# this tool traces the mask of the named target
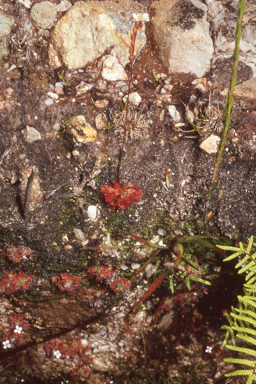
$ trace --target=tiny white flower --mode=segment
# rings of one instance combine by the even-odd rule
[[[19,335],[22,331],[22,327],[20,327],[16,325],[16,327],[14,331],[14,333],[19,333]]]
[[[149,14],[147,13],[142,14],[142,13],[137,14],[133,13],[132,16],[136,21],[150,21]]]
[[[7,340],[3,342],[3,347],[4,349],[11,348],[11,345],[9,340]]]
[[[212,351],[212,347],[207,346],[205,352],[207,353],[211,353]]]
[[[60,358],[61,356],[61,354],[59,350],[55,351],[53,351],[53,354],[56,358]]]

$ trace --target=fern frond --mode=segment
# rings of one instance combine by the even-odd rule
[[[251,236],[249,240],[248,247],[247,245],[246,253],[249,254],[250,253],[253,242],[253,236]]]
[[[235,267],[236,269],[240,267],[244,264],[247,263],[245,262],[251,258],[247,255],[238,263],[237,264]],[[252,266],[256,264],[254,263],[253,263]]]
[[[235,266],[236,270],[238,268],[243,264],[249,259],[251,258],[249,257],[251,256],[247,255]]]
[[[256,326],[256,321],[252,319],[245,316],[239,315],[237,315],[234,313],[231,314],[235,319],[244,321],[244,322],[252,324],[255,328]]]
[[[240,327],[237,325],[235,326],[233,326],[233,330],[237,331],[238,333],[239,331],[239,334],[243,333],[250,334],[256,336],[256,330],[255,330],[251,328],[244,327]]]
[[[239,251],[239,252],[241,251],[240,248],[236,247],[228,246],[217,245],[217,247],[223,250],[228,251]]]
[[[249,348],[241,347],[230,345],[226,345],[226,349],[227,348],[234,351],[241,353],[244,353],[251,356],[256,357],[256,351]]]
[[[235,337],[233,327],[229,327],[224,325],[220,328],[223,329],[227,330],[225,338],[221,347],[222,350],[225,346],[226,346],[230,335],[231,335],[231,340],[232,338],[233,345],[237,345],[235,343]]]
[[[187,276],[187,279],[201,283],[206,285],[210,285],[212,284],[208,281],[204,279],[198,277],[192,276]]]
[[[223,260],[224,261],[228,261],[233,259],[241,255],[242,253],[243,255],[243,251],[238,251],[240,252],[236,252],[236,253],[231,255]]]
[[[256,279],[255,273],[254,269],[253,272],[251,267],[251,271],[246,277],[246,281],[249,280],[247,283],[249,285],[251,285]]]
[[[238,274],[244,273],[246,271],[256,264],[254,260],[252,260],[252,261],[248,263],[248,264],[238,271]],[[237,269],[237,266],[236,267]]]
[[[250,316],[255,319],[256,319],[256,313],[254,311],[247,309],[236,309],[242,316],[246,315],[249,317],[243,318],[245,319],[240,319],[244,321],[249,321],[250,319],[249,315]]]
[[[256,293],[256,284],[252,285],[244,284],[245,289],[246,288],[249,293]]]
[[[246,384],[250,384],[254,381],[252,380],[256,380],[256,374],[253,373],[253,370],[236,370],[238,371],[231,372],[227,374],[225,374],[226,377],[239,376],[248,376],[248,378],[246,382]],[[225,359],[224,360],[225,362]]]
[[[256,297],[247,296],[241,297],[243,296],[238,296],[238,298],[239,302],[243,303],[246,307],[246,305],[248,306],[252,306],[252,308],[255,308],[256,307],[256,303],[253,300],[253,299],[256,300]]]
[[[239,334],[235,335],[240,339],[245,341],[254,345],[256,345],[256,339],[253,338],[245,335]]]
[[[256,361],[250,360],[241,359],[237,358],[225,358],[224,361],[228,363],[237,364],[241,364],[249,366],[253,368],[255,367],[256,363]]]

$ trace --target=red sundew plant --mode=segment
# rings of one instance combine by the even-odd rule
[[[104,198],[105,202],[111,206],[120,210],[125,210],[127,206],[132,205],[139,201],[142,196],[142,192],[140,188],[136,187],[134,183],[130,181],[123,187],[120,182],[116,181],[108,185],[103,186],[100,191]]]
[[[13,343],[17,346],[18,346],[25,343],[24,332],[23,334],[24,330],[25,330],[29,328],[29,324],[24,318],[22,315],[11,315],[13,316],[9,316],[8,321],[10,326],[10,330],[5,327],[1,326],[1,329],[4,331],[2,344],[4,349],[11,348]]]
[[[27,247],[12,247],[7,249],[6,255],[12,262],[16,263],[30,259],[34,256],[31,249]]]
[[[45,350],[49,357],[52,357],[70,360],[71,358],[75,362],[76,366],[71,373],[73,377],[77,377],[82,376],[89,373],[90,367],[93,361],[93,360],[87,353],[89,350],[89,348],[83,346],[81,341],[74,337],[69,336],[53,340],[45,344]]]
[[[72,291],[78,288],[80,284],[80,280],[78,277],[71,274],[64,273],[59,276],[53,276],[52,278],[52,282],[62,291]]]
[[[133,338],[133,337],[136,333],[129,330],[122,332],[121,337],[123,338],[121,339],[129,340]]]
[[[142,357],[140,353],[137,351],[133,349],[128,351],[127,351],[125,355],[124,360],[130,363],[134,364],[138,362]]]
[[[167,311],[171,310],[174,305],[180,305],[183,303],[187,301],[195,302],[198,300],[198,296],[196,292],[183,292],[185,293],[176,294],[178,295],[168,297],[164,302],[161,307],[162,309]]]
[[[76,377],[80,378],[79,377],[83,378],[89,374],[90,373],[90,369],[88,367],[84,366],[82,362],[80,360],[81,364],[72,370],[71,374],[74,378]],[[92,359],[88,357],[87,365],[91,365],[92,363]]]
[[[117,272],[117,268],[115,271],[114,268],[111,266],[103,266],[95,265],[95,266],[89,269],[88,272],[90,274],[94,275],[96,278],[97,279],[101,281],[104,279],[111,279],[113,275],[113,274]]]
[[[23,334],[21,333],[15,333],[15,330],[10,331],[6,332],[4,336],[3,337],[3,343],[4,349],[13,347],[12,346],[12,342],[15,346],[19,346],[25,343],[25,338]]]
[[[121,278],[113,283],[110,287],[114,292],[118,293],[118,294],[129,290],[131,285],[131,281],[130,283],[126,278]]]
[[[17,315],[13,315],[9,316],[8,320],[11,327],[16,327],[18,326],[22,328],[23,330],[28,329],[29,325],[29,323],[25,320],[23,316],[21,315],[15,316]]]
[[[0,281],[0,294],[4,293],[8,295],[10,295],[14,292],[20,290],[25,290],[29,288],[33,281],[33,276],[29,276],[21,271],[19,273],[13,272],[5,272],[3,276],[5,278],[4,279]]]
[[[132,72],[134,56],[134,52],[135,42],[138,31],[144,24],[140,21],[136,21],[135,26],[131,35],[131,44],[129,50],[130,55],[129,59],[131,67],[131,74],[128,83],[128,96],[126,106],[126,110],[124,128],[124,133],[119,163],[118,165],[117,180],[109,184],[105,185],[101,187],[100,192],[104,199],[106,203],[114,208],[121,210],[125,210],[127,206],[133,205],[140,200],[142,196],[142,192],[140,188],[135,186],[134,181],[129,181],[126,185],[122,185],[120,181],[120,168],[123,155],[124,146],[126,135],[126,131],[128,115],[129,97],[131,90]]]
[[[96,299],[100,298],[101,297],[105,294],[104,289],[99,290],[92,288],[87,288],[89,289],[84,289],[83,293],[85,294],[81,296],[81,300],[85,302],[92,303],[94,303]]]

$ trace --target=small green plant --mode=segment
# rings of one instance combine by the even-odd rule
[[[165,271],[152,283],[148,289],[140,299],[140,300],[133,305],[133,309],[137,307],[141,303],[148,298],[163,281],[169,275],[169,284],[173,295],[174,293],[174,279],[183,280],[190,291],[191,289],[190,282],[195,282],[207,285],[211,285],[209,280],[215,277],[214,275],[209,275],[204,269],[199,267],[197,260],[190,260],[184,252],[183,244],[194,244],[211,249],[215,251],[224,254],[216,246],[209,241],[209,237],[206,235],[176,237],[170,240],[168,246],[163,246],[149,242],[146,240],[134,235],[130,234],[134,239],[155,250],[151,256],[147,261],[133,276],[134,277],[144,270],[149,263],[162,251],[170,253],[173,259],[173,263],[171,263],[170,267],[165,268]],[[177,252],[177,256],[173,253],[175,248]],[[207,277],[203,276],[207,274]]]
[[[151,68],[152,73],[154,78],[156,82],[159,82],[159,78],[157,76],[154,72],[153,68]]]
[[[69,86],[70,84],[68,80],[65,80],[64,74],[63,71],[60,75],[59,73],[59,78],[63,83],[64,86]]]
[[[225,375],[226,377],[237,376],[248,376],[246,384],[250,384],[256,381],[256,352],[255,348],[256,342],[256,243],[253,242],[253,236],[251,236],[247,245],[240,242],[238,247],[226,246],[219,246],[217,247],[225,251],[232,251],[232,255],[225,258],[224,261],[229,261],[238,257],[239,261],[235,267],[238,271],[238,274],[247,273],[244,285],[244,296],[238,296],[239,306],[238,308],[231,307],[231,313],[225,315],[230,325],[225,325],[221,328],[226,330],[226,336],[222,346],[234,351],[248,356],[247,357],[241,358],[228,358],[224,359],[225,362],[242,365],[241,369],[236,370]],[[236,337],[249,345],[249,347],[239,346],[236,343]],[[227,343],[230,337],[233,345],[227,345]]]
[[[66,117],[65,116],[63,120],[62,118],[62,122],[61,127],[64,133],[65,132],[69,129],[70,122],[70,119],[69,119]]]

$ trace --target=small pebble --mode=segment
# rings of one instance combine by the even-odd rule
[[[92,221],[95,221],[97,216],[97,207],[95,205],[91,205],[88,207],[88,211],[87,211],[89,219]]]
[[[49,106],[53,104],[54,102],[52,98],[48,98],[45,100],[45,104]]]
[[[99,100],[95,101],[95,105],[96,107],[101,109],[106,108],[108,107],[109,103],[109,101],[105,99],[101,100]]]
[[[129,99],[130,104],[137,106],[141,103],[142,99],[140,95],[139,96],[138,92],[134,92],[130,94]],[[123,99],[123,102],[126,103],[128,98],[127,94]]]
[[[41,140],[41,136],[40,132],[38,132],[35,128],[28,126],[25,127],[27,128],[23,131],[25,138],[25,140],[30,144],[34,142],[35,141]]]
[[[135,270],[140,268],[140,264],[136,263],[132,263],[131,266],[132,269]]]
[[[58,98],[58,94],[57,94],[53,92],[48,92],[47,95],[51,97],[53,99],[57,100]]]
[[[83,233],[80,229],[76,228],[74,228],[73,231],[76,238],[81,241],[85,241],[85,237]]]

